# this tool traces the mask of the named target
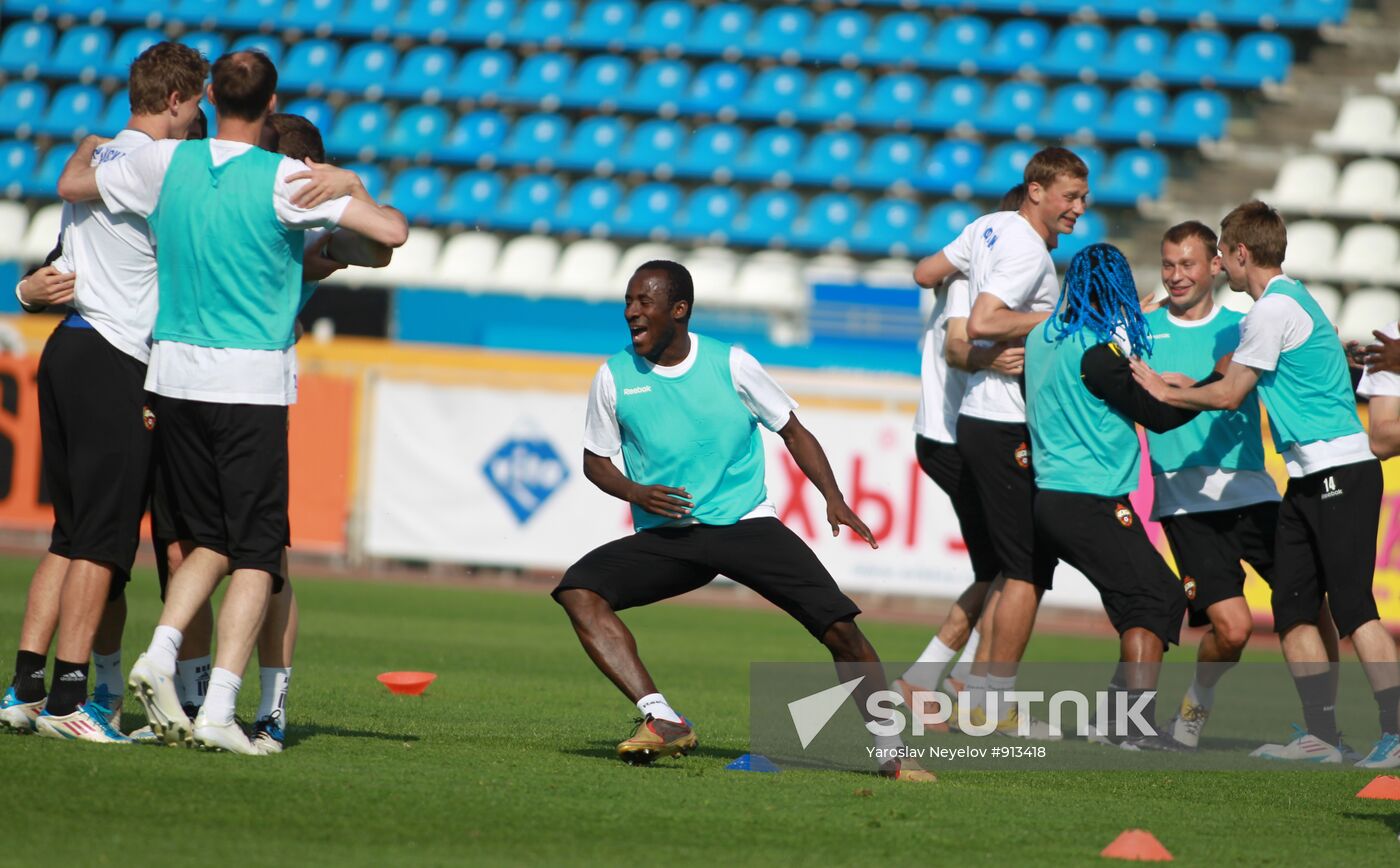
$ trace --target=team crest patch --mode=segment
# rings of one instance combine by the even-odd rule
[[[1022,468],[1029,468],[1030,464],[1030,455],[1027,443],[1023,442],[1016,447],[1014,454],[1014,458],[1017,464]]]
[[[1197,590],[1197,585],[1196,580],[1192,577],[1186,576],[1182,579],[1184,592],[1188,600],[1195,601]]]
[[[1118,503],[1115,509],[1115,516],[1121,525],[1125,527],[1131,527],[1133,523],[1133,515],[1131,510],[1125,505]]]
[[[154,430],[156,423],[156,416],[149,406],[143,406],[142,415],[142,420],[145,428],[149,431]]]

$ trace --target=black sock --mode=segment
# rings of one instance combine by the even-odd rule
[[[28,703],[40,701],[46,696],[45,679],[46,655],[21,650],[16,654],[15,674],[13,682],[17,698],[22,702]]]
[[[1125,721],[1128,737],[1138,737],[1147,736],[1149,731],[1156,730],[1156,701],[1155,690],[1139,690],[1127,689],[1127,701],[1124,706]],[[1133,718],[1128,718],[1126,712],[1134,707],[1146,693],[1152,696],[1139,713],[1150,729],[1144,731],[1135,723]]]
[[[1400,685],[1375,692],[1374,696],[1379,708],[1380,729],[1382,733],[1400,734]]]
[[[80,663],[64,661],[56,658],[53,685],[46,706],[47,713],[56,716],[64,716],[74,712],[87,701],[88,689],[88,660]]]
[[[1295,685],[1303,705],[1304,720],[1308,732],[1330,745],[1337,745],[1340,741],[1336,720],[1335,700],[1332,695],[1332,677],[1325,672],[1320,674],[1295,677]]]

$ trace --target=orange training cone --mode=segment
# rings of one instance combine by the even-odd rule
[[[1392,800],[1400,800],[1400,778],[1394,776],[1382,775],[1375,778],[1357,793],[1357,797],[1362,798]]]
[[[1123,832],[1099,854],[1103,857],[1134,861],[1173,861],[1172,855],[1150,832],[1140,829],[1130,829]]]

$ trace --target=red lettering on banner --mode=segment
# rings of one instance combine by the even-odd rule
[[[1400,511],[1400,494],[1388,494],[1383,499],[1383,508],[1382,512],[1384,523],[1380,546],[1378,547],[1376,565],[1377,569],[1393,569],[1399,562],[1396,550],[1400,543],[1400,525],[1397,521],[1397,511]]]
[[[907,547],[915,548],[917,541],[919,506],[919,489],[923,472],[916,459],[909,462],[909,463],[910,475],[908,493],[908,519],[905,542]]]
[[[805,492],[808,481],[804,473],[786,451],[782,455],[782,463],[786,473],[789,488],[787,499],[779,510],[779,520],[791,527],[793,517],[800,521],[799,533],[809,540],[815,539],[816,533],[805,500]]]
[[[893,528],[895,513],[893,504],[889,496],[872,490],[867,490],[863,485],[863,462],[861,456],[853,456],[853,480],[851,488],[852,496],[848,498],[848,503],[853,511],[857,513],[870,529],[877,542],[884,542]],[[862,515],[863,505],[868,502],[874,503],[882,513],[881,520],[877,523],[871,521],[869,515]],[[851,539],[855,542],[864,545],[864,541],[857,535],[852,535]]]

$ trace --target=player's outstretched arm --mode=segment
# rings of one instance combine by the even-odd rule
[[[1010,341],[1023,338],[1037,325],[1050,316],[1049,312],[1020,312],[1012,310],[1003,300],[989,293],[980,293],[974,302],[967,324],[967,335],[974,340]]]
[[[870,530],[846,503],[824,451],[817,440],[800,422],[795,414],[791,414],[788,421],[778,432],[797,465],[823,496],[827,505],[827,518],[834,536],[838,535],[841,524],[849,527],[864,539],[872,549],[878,548],[878,544]]]
[[[689,494],[684,489],[658,485],[640,485],[627,478],[609,457],[599,455],[585,449],[583,463],[584,476],[602,491],[612,496],[636,505],[651,513],[674,519],[684,518],[693,507]]]
[[[1189,388],[1171,385],[1141,359],[1132,359],[1130,364],[1134,380],[1155,399],[1174,407],[1191,410],[1233,410],[1238,408],[1254,389],[1258,381],[1258,372],[1252,367],[1231,361],[1220,379],[1209,378],[1200,385]]]
[[[97,169],[92,163],[93,153],[97,147],[109,140],[95,135],[90,135],[84,138],[66,163],[56,186],[59,197],[70,202],[79,202],[97,199],[100,195],[97,183]]]
[[[1200,411],[1181,409],[1167,404],[1155,398],[1135,381],[1130,364],[1116,344],[1101,344],[1087,351],[1081,360],[1081,379],[1090,392],[1136,423],[1155,433],[1161,433],[1183,425],[1195,418]],[[1164,379],[1177,377],[1169,373]]]
[[[408,235],[408,224],[403,214],[392,207],[369,203],[357,198],[352,198],[345,209],[339,221],[339,226],[351,230],[372,241],[394,248],[400,247],[406,242]]]
[[[915,282],[920,286],[926,288],[934,288],[944,281],[958,270],[941,250],[939,253],[921,259],[916,265],[913,275]]]
[[[962,317],[948,318],[946,325],[945,359],[950,365],[969,372],[989,368],[999,373],[1011,376],[1017,376],[1024,372],[1024,348],[1012,346],[1002,342],[987,346],[975,345],[968,339],[966,325],[967,319]]]
[[[1371,450],[1381,461],[1400,454],[1400,397],[1378,395],[1371,398],[1369,402],[1369,437]]]

